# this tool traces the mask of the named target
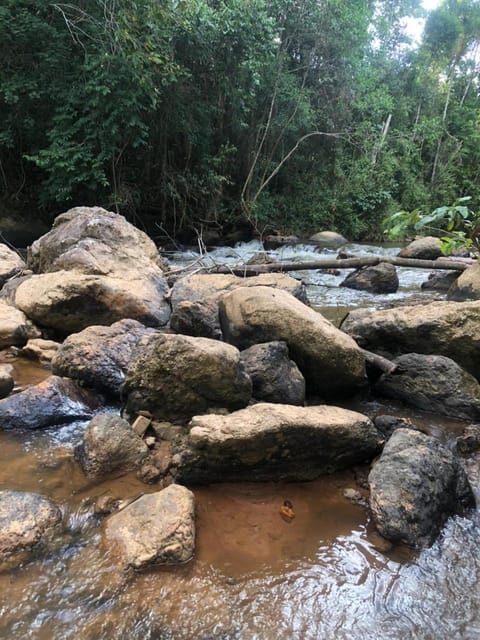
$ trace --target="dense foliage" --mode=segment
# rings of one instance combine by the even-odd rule
[[[401,23],[405,16],[420,15],[420,0],[161,0],[76,0],[70,3],[53,3],[48,0],[2,0],[0,10],[0,209],[35,212],[47,218],[75,204],[100,204],[119,211],[139,222],[149,216],[174,235],[186,229],[234,228],[244,222],[260,231],[270,228],[299,232],[331,228],[357,238],[379,236],[382,218],[390,211],[437,206],[467,195],[480,202],[480,138],[478,92],[478,44],[480,36],[480,2],[476,0],[446,0],[427,17],[422,44],[414,49],[406,45]]]

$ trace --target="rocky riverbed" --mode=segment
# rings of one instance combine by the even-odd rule
[[[6,597],[0,630],[4,637],[300,638],[429,637],[436,623],[444,637],[469,637],[480,625],[475,587],[466,594],[457,585],[476,584],[478,547],[479,428],[475,424],[480,398],[475,360],[478,333],[477,302],[432,302],[388,309],[389,304],[420,288],[400,269],[398,293],[360,293],[355,301],[374,308],[355,312],[339,328],[329,321],[347,301],[336,274],[304,273],[308,286],[290,276],[275,274],[255,278],[175,272],[186,257],[167,266],[150,240],[120,217],[100,209],[77,208],[58,217],[52,231],[31,245],[26,264],[6,264],[0,335],[4,347],[0,407],[0,584]],[[308,304],[333,303],[334,289],[340,293],[331,314]],[[231,250],[233,255],[260,252],[257,244]],[[433,618],[435,606],[445,612],[440,623]],[[458,284],[446,295],[458,301]],[[297,256],[313,250],[296,244]],[[464,277],[470,298],[477,296]]]

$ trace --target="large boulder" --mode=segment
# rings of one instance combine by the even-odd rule
[[[306,380],[307,391],[319,394],[323,397],[333,397],[356,392],[364,386],[366,380],[364,356],[355,342],[317,312],[305,305],[286,291],[261,286],[237,289],[223,296],[220,302],[220,318],[224,337],[229,342],[243,349],[262,342],[283,341],[288,345],[290,356],[296,363]]]
[[[408,429],[397,429],[386,445],[380,457],[374,464],[369,476],[370,494],[370,506],[375,524],[382,536],[394,542],[416,547],[427,545],[433,542],[448,517],[454,514],[461,513],[463,509],[473,507],[475,503],[473,494],[465,474],[457,458],[434,438],[419,432]]]
[[[203,413],[209,409],[222,408],[233,410],[246,406],[251,398],[252,384],[249,376],[245,373],[241,364],[239,351],[233,346],[211,339],[168,334],[153,334],[140,339],[130,359],[123,388],[123,393],[127,400],[126,407],[126,415],[134,417],[142,410],[148,410],[155,419],[186,422],[195,414]]]
[[[480,300],[480,263],[477,262],[464,271],[452,284],[448,292],[448,299],[455,301],[476,300]]]
[[[251,377],[253,388],[253,397],[264,402],[270,402],[295,405],[303,405],[305,400],[305,379],[294,362],[289,357],[288,348],[285,342],[276,341],[255,345],[241,352],[241,360],[247,374]]]
[[[109,517],[104,530],[104,540],[107,546],[114,546],[120,563],[126,568],[130,567],[138,570],[151,565],[168,565],[186,562],[193,557],[195,547],[194,494],[183,486],[173,484],[159,492],[144,495],[119,512]]]
[[[187,276],[177,281],[172,289],[171,296],[172,311],[171,326],[175,331],[188,335],[206,337],[216,339],[222,339],[222,334],[218,314],[218,304],[222,295],[239,287],[266,286],[282,289],[287,291],[303,302],[307,303],[306,289],[303,283],[285,274],[273,273],[247,278],[243,278],[230,274],[195,274]]]
[[[399,285],[399,281],[396,269],[393,264],[381,262],[377,265],[370,266],[366,266],[356,270],[348,275],[339,285],[356,290],[363,290],[378,294],[387,293],[393,293],[397,291]]]
[[[124,217],[99,207],[75,207],[56,217],[51,230],[33,243],[28,249],[27,264],[36,274],[64,270],[75,270],[86,274],[109,275],[118,275],[135,267],[139,272],[152,270],[153,265],[162,268],[162,262],[155,244],[146,234],[127,222]]]
[[[335,249],[348,244],[348,240],[340,234],[336,232],[328,231],[323,231],[314,234],[310,238],[310,240],[319,246],[326,248]]]
[[[0,299],[0,350],[12,346],[23,346],[30,338],[37,338],[41,336],[39,329],[29,320],[23,312],[8,304],[4,301]]]
[[[375,387],[376,391],[385,396],[400,400],[412,406],[428,411],[465,420],[480,420],[480,385],[474,377],[463,369],[451,359],[444,356],[426,355],[413,353],[402,355],[395,359],[396,369],[391,373],[382,375]]]
[[[168,321],[171,310],[167,301],[168,286],[161,269],[162,263],[154,243],[142,232],[129,223],[121,216],[98,207],[76,207],[57,217],[51,231],[35,241],[29,249],[27,259],[28,266],[37,274],[22,282],[13,293],[16,306],[43,325],[65,332],[75,332],[93,324],[109,324],[123,318],[132,318],[150,326],[164,326]]]
[[[143,325],[135,320],[125,319],[108,326],[91,326],[78,333],[70,335],[63,343],[57,351],[52,360],[52,370],[55,374],[75,379],[86,385],[114,396],[118,396],[132,352],[141,337],[151,334],[154,330],[148,329]]]
[[[443,255],[441,247],[441,242],[438,237],[426,236],[414,240],[399,252],[399,257],[416,259],[435,260]]]
[[[82,419],[90,419],[100,403],[100,399],[94,393],[80,387],[72,380],[55,376],[49,376],[46,380],[23,391],[12,395],[0,401],[0,429],[20,428],[35,429]]]
[[[131,278],[119,278],[107,276],[87,275],[74,271],[58,271],[58,272],[35,275],[21,283],[15,292],[15,305],[29,317],[39,324],[64,333],[78,332],[91,325],[98,324],[109,325],[124,318],[132,318],[148,326],[162,326],[167,323],[170,315],[170,309],[165,299],[168,287],[165,280],[160,276],[156,279],[144,278],[136,272]]]
[[[2,243],[0,246],[0,288],[12,277],[21,273],[26,267],[25,263],[21,256],[6,245]]]
[[[126,472],[137,468],[149,453],[149,449],[142,439],[138,436],[127,421],[115,414],[99,414],[90,421],[83,435],[82,443],[76,449],[75,454],[81,465],[83,470],[88,477],[93,478],[103,477],[113,472]]]
[[[52,534],[56,526],[60,523],[62,516],[60,509],[50,500],[34,493],[8,490],[2,490],[0,494],[0,561],[6,560],[12,555],[29,550],[42,541],[46,541]]]
[[[452,359],[478,379],[480,378],[480,342],[478,338],[480,330],[480,302],[433,302],[417,306],[407,306],[375,311],[360,309],[352,311],[341,325],[342,330],[351,335],[361,347],[374,352],[380,351],[391,356],[412,352],[443,355]]]
[[[190,432],[185,440],[173,443],[175,470],[177,481],[194,484],[237,481],[276,481],[281,480],[296,481],[311,480],[323,474],[328,474],[355,464],[369,461],[378,453],[382,441],[377,430],[369,418],[356,412],[325,405],[305,407],[266,403],[260,403],[225,416],[217,415],[196,416],[192,419]]]

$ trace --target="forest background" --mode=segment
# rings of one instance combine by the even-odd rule
[[[480,1],[446,0],[426,15],[419,0],[85,0],[59,4],[45,0],[2,0],[0,10],[0,212],[51,221],[56,214],[74,205],[101,205],[119,212],[140,226],[148,222],[176,237],[215,229],[224,233],[246,226],[261,233],[273,230],[301,234],[324,229],[337,230],[354,239],[379,239],[382,219],[395,210],[420,208],[426,211],[468,195],[474,207],[480,204],[480,129],[479,86]],[[427,18],[420,45],[412,47],[404,31],[406,18]]]

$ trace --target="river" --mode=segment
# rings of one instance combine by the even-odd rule
[[[0,638],[172,640],[275,640],[282,639],[343,640],[398,639],[427,640],[472,640],[480,638],[480,512],[469,518],[450,518],[436,544],[420,553],[387,544],[375,533],[367,509],[344,498],[344,489],[357,488],[356,480],[367,470],[357,469],[303,484],[233,484],[194,488],[197,504],[197,542],[195,560],[176,568],[155,568],[139,574],[119,572],[102,542],[100,517],[93,513],[96,498],[107,493],[122,499],[156,489],[139,482],[132,473],[97,485],[88,481],[72,458],[72,447],[81,438],[84,422],[33,432],[0,432],[0,488],[35,491],[51,497],[63,507],[64,534],[47,556],[40,554],[17,569],[0,571]],[[420,270],[401,270],[399,293],[378,297],[336,287],[342,277],[313,272],[298,273],[308,284],[308,293],[312,304],[334,319],[353,306],[374,306],[417,293],[426,273]],[[385,412],[405,415],[446,442],[460,433],[464,423],[369,401],[351,401],[345,406],[373,414]],[[31,362],[3,357],[14,364],[17,385],[40,381],[49,371]],[[257,244],[251,243],[234,249],[218,249],[203,259],[234,263],[260,250]],[[480,500],[480,453],[466,459],[466,469],[477,496]],[[297,516],[290,524],[281,519],[278,509],[285,499],[292,501]],[[312,258],[309,247],[283,248],[282,258]],[[394,252],[392,248],[356,246],[347,249],[356,253]],[[170,257],[176,266],[199,257],[183,254]]]

